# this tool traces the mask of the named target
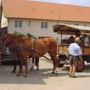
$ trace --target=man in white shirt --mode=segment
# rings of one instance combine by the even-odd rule
[[[84,35],[84,46],[88,47],[89,45],[89,39],[87,35]]]
[[[81,54],[82,56],[82,51],[79,45],[80,41],[80,38],[78,36],[76,39],[75,37],[75,42],[70,44],[68,49],[69,53],[70,67],[70,77],[75,77],[75,72],[76,68],[77,60],[81,59],[82,60]]]

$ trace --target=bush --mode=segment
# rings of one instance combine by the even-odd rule
[[[27,33],[27,36],[32,38],[36,39],[36,36],[32,35],[31,33]]]
[[[24,37],[25,35],[19,32],[15,31],[13,34],[13,35],[21,37]]]

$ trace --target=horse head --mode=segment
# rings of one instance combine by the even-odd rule
[[[14,37],[12,34],[5,34],[5,35],[1,37],[1,41],[2,41],[4,45],[7,45],[13,41]]]
[[[0,54],[5,51],[7,45],[6,36],[2,36],[1,38],[0,36]]]

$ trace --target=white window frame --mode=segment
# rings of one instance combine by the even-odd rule
[[[48,22],[41,22],[41,26],[42,30],[43,28],[47,29],[48,27]]]
[[[18,28],[22,28],[22,24],[23,24],[22,20],[15,20],[15,27]]]
[[[31,21],[29,19],[28,23],[28,26],[31,27]]]

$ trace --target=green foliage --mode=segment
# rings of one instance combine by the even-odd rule
[[[14,31],[13,35],[21,37],[24,37],[25,35],[19,32],[15,31]]]
[[[27,36],[32,38],[36,39],[36,37],[30,33],[27,33]]]
[[[24,37],[25,35],[21,33],[16,31],[15,32],[14,30],[13,35],[21,37]],[[36,36],[32,35],[34,34],[28,33],[27,32],[26,36],[30,37],[34,39],[36,39]]]

